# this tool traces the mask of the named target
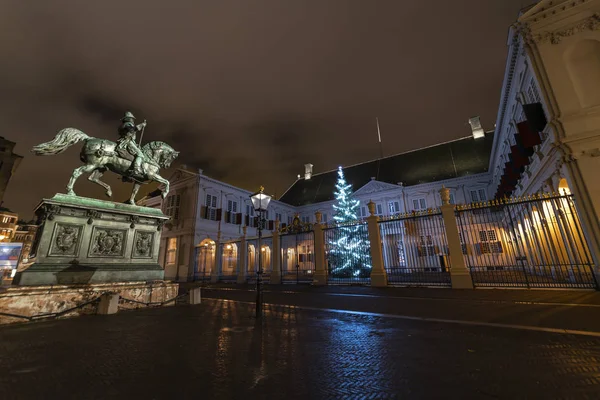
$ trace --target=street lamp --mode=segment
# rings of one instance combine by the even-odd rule
[[[258,192],[255,193],[250,196],[254,210],[258,213],[258,223],[257,227],[258,231],[258,248],[261,249],[262,230],[265,222],[264,213],[267,209],[271,198],[272,197],[264,193],[264,187],[261,186]],[[262,318],[262,256],[260,253],[258,257],[258,262],[256,286],[256,318]]]

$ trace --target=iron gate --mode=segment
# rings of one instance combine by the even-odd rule
[[[386,220],[379,221],[379,225],[382,243],[384,266],[386,270],[389,284],[403,286],[451,286],[450,271],[450,261],[445,228],[441,213],[426,212],[420,213],[405,214]]]
[[[306,232],[282,234],[280,237],[281,249],[281,275],[282,283],[312,283],[315,267],[315,261],[314,254],[315,250],[314,243],[314,231],[308,231]]]

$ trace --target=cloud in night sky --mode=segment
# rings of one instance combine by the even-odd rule
[[[9,186],[4,205],[28,217],[39,199],[63,191],[72,170],[79,165],[78,145],[60,156],[36,157],[28,152],[33,145],[50,140],[60,128],[73,126],[92,136],[116,140],[119,118],[129,109],[141,120],[148,119],[144,140],[164,140],[181,152],[179,161],[191,168],[203,168],[208,175],[251,190],[262,184],[271,192],[282,194],[309,161],[317,172],[376,158],[379,152],[374,117],[380,118],[385,153],[389,155],[469,135],[468,118],[479,114],[488,130],[494,126],[506,58],[506,39],[509,25],[516,20],[519,9],[529,4],[521,0],[484,1],[478,0],[448,1],[346,0],[308,1],[256,0],[188,1],[130,0],[81,1],[77,0],[48,0],[44,1],[0,0],[0,95],[0,135],[18,143],[16,151],[26,157]],[[103,190],[82,177],[76,187],[78,194],[102,198]],[[130,188],[108,174],[105,179],[113,186],[116,201],[127,199]]]

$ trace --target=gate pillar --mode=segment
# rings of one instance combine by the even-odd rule
[[[384,287],[388,285],[387,273],[384,267],[382,247],[380,230],[379,229],[378,218],[375,214],[375,204],[371,200],[368,204],[370,215],[367,219],[368,227],[368,233],[370,244],[370,249],[372,262],[371,279],[371,286],[380,287]]]
[[[472,278],[470,273],[466,266],[462,251],[454,209],[454,205],[450,204],[450,193],[449,189],[442,187],[440,194],[442,202],[441,210],[445,228],[449,250],[449,255],[451,263],[450,270],[452,289],[474,289]]]
[[[327,272],[325,266],[325,242],[323,228],[321,224],[321,219],[322,215],[318,210],[315,214],[316,222],[313,229],[314,231],[315,272],[313,278],[313,285],[327,285]]]

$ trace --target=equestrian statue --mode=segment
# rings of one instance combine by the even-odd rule
[[[141,147],[135,142],[138,132],[142,135],[147,122],[135,125],[135,118],[131,112],[126,112],[118,129],[119,137],[116,143],[109,140],[94,138],[75,128],[66,128],[59,131],[54,140],[33,147],[32,153],[43,156],[60,154],[76,143],[83,141],[84,145],[80,154],[80,158],[84,165],[74,170],[67,186],[67,195],[76,196],[73,188],[76,181],[82,173],[90,173],[89,180],[105,188],[107,197],[112,197],[111,187],[100,179],[107,170],[120,175],[124,182],[134,182],[134,187],[128,203],[135,204],[135,198],[142,184],[150,182],[157,182],[163,184],[162,197],[166,197],[169,191],[169,181],[160,176],[158,172],[162,168],[168,168],[180,153],[166,143],[158,141],[150,142]]]

